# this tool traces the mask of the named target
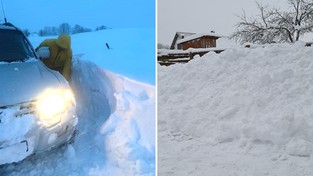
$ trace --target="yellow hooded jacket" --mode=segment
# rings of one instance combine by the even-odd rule
[[[56,70],[60,72],[68,81],[70,77],[72,59],[71,40],[70,36],[63,34],[56,39],[47,39],[42,42],[36,49],[36,51],[41,47],[45,46],[49,47],[50,53],[50,57],[42,61],[46,64],[45,65],[54,70]]]

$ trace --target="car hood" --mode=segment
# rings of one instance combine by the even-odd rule
[[[11,105],[36,99],[36,98],[41,92],[47,88],[58,87],[62,86],[62,81],[64,85],[64,78],[57,72],[50,70],[40,61],[33,61],[31,62],[7,63],[0,63],[0,79],[1,83],[0,90],[0,107],[4,106]]]

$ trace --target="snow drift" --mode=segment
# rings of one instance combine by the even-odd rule
[[[312,163],[310,157],[313,153],[313,107],[313,62],[312,58],[313,52],[312,47],[305,47],[301,42],[294,45],[279,44],[250,49],[240,47],[228,49],[220,54],[210,53],[193,60],[187,64],[178,64],[167,67],[158,66],[158,98],[159,168],[160,175],[180,175],[213,173],[211,175],[284,175],[292,173],[302,174],[313,173],[313,171],[305,162]],[[291,167],[290,162],[299,162]],[[194,164],[186,165],[192,161]],[[252,152],[255,157],[250,157]],[[244,166],[245,170],[239,169]],[[281,167],[290,169],[285,170]]]

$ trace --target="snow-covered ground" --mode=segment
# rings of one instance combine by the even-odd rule
[[[155,67],[154,40],[153,29],[126,29],[115,30],[109,30],[73,35],[72,39],[73,54],[77,56],[73,59],[71,86],[75,94],[77,103],[78,123],[77,127],[78,133],[74,143],[48,152],[33,155],[18,163],[4,165],[0,166],[0,176],[10,175],[14,176],[25,175],[33,176],[44,175],[78,176],[83,175],[97,176],[110,175],[155,175],[155,88],[154,84],[155,80],[154,71]],[[35,48],[44,38],[40,37],[29,37]],[[108,50],[104,47],[107,41],[113,49]],[[129,34],[127,40],[119,37]]]
[[[162,176],[175,175],[194,175],[233,176],[290,175],[294,176],[313,175],[313,118],[313,47],[304,47],[304,43],[299,42],[293,45],[283,44],[268,45],[254,48],[233,47],[219,54],[212,52],[193,60],[186,64],[176,64],[168,67],[158,66],[158,175]]]

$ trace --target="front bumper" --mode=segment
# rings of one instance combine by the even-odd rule
[[[76,115],[74,111],[70,111],[65,114],[64,115],[61,121],[61,122],[56,125],[49,128],[46,128],[42,126],[40,130],[39,131],[37,143],[36,148],[36,152],[40,152],[48,150],[52,148],[58,147],[58,146],[63,144],[69,140],[70,140],[76,128],[77,123],[78,121]]]
[[[17,162],[22,160],[33,153],[34,149],[34,145],[35,141],[34,137],[32,137],[21,142],[10,146],[5,147],[0,149],[0,155],[1,153],[0,160],[0,165],[3,164]]]
[[[22,132],[19,136],[17,135],[13,136],[11,141],[0,141],[0,165],[14,162],[18,162],[22,160],[33,153],[42,152],[46,151],[59,146],[65,143],[70,140],[75,131],[76,127],[78,121],[76,115],[75,107],[73,107],[60,115],[62,116],[61,121],[57,124],[48,128],[43,125],[39,122],[39,118],[35,117],[37,115],[31,115],[34,120],[32,127],[27,130]],[[16,119],[11,123],[23,123],[23,117],[11,117]],[[0,127],[1,129],[1,122]]]

